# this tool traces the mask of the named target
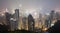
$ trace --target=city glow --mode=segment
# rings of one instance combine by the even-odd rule
[[[12,13],[10,14],[14,14],[15,12],[14,8],[13,10],[12,8]]]
[[[46,15],[51,15],[48,13],[46,13]]]
[[[0,25],[3,30],[3,32],[5,30],[5,25],[6,25],[6,32],[7,30],[14,31],[14,32],[17,31],[18,32],[18,31],[21,32],[21,30],[23,31],[23,30],[32,31],[32,32],[40,33],[40,32],[45,33],[45,32],[49,31],[49,27],[51,31],[53,32],[53,30],[55,31],[54,27],[51,26],[55,26],[54,24],[57,23],[56,25],[58,28],[59,26],[57,26],[58,23],[57,22],[60,22],[60,21],[58,21],[60,19],[60,13],[59,12],[60,12],[60,0],[0,0],[0,24],[2,24]],[[50,27],[52,27],[52,29]],[[2,30],[0,30],[1,32]],[[54,10],[52,11],[52,10]],[[2,25],[2,26],[1,25]],[[4,29],[3,28],[4,28]],[[52,29],[53,29],[53,30]],[[58,29],[57,29],[58,30]],[[36,31],[35,30],[36,30]],[[25,32],[24,33],[25,33]]]
[[[37,15],[37,12],[35,12],[34,15]]]
[[[51,27],[55,25],[53,24],[51,24]]]
[[[10,20],[14,20],[12,17]]]
[[[44,28],[43,31],[45,31],[49,28]]]
[[[4,12],[9,12],[7,8],[6,7],[6,11]]]
[[[28,12],[30,11],[26,9],[26,10],[25,14],[27,15],[31,14]]]
[[[1,14],[3,16],[6,14]]]

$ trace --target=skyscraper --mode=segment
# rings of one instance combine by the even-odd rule
[[[47,28],[51,27],[49,26],[50,22],[49,15],[48,17],[46,17],[45,21],[45,25]]]
[[[15,13],[11,15],[10,21],[10,25],[11,31],[17,30],[18,28],[19,16],[19,9],[15,9]]]
[[[56,12],[56,19],[59,20],[60,18],[60,12]]]
[[[28,30],[30,31],[34,31],[34,29],[35,23],[33,18],[31,14],[29,14],[28,19]]]
[[[55,17],[55,13],[53,9],[50,14],[50,20],[49,24],[51,28],[51,24],[54,22],[52,22]]]
[[[6,22],[8,26],[8,30],[10,30],[10,22],[11,14],[7,12],[5,14],[6,18]]]
[[[15,23],[16,21],[16,29],[18,29],[18,25],[19,19],[19,9],[15,9],[14,19],[16,19]]]
[[[22,23],[23,29],[27,30],[26,29],[26,26],[27,22],[26,24],[27,20],[26,22],[27,18],[25,17],[22,18]]]
[[[19,9],[15,9],[15,16],[18,21],[19,18]]]
[[[42,19],[42,14],[39,13],[39,22],[40,26],[39,24],[40,27],[41,29],[43,24]]]

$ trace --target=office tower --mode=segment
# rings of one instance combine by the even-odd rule
[[[15,9],[15,16],[18,21],[19,18],[19,9]]]
[[[14,19],[16,19],[16,29],[18,29],[18,25],[19,19],[19,9],[15,9],[15,12]]]
[[[6,23],[8,26],[8,30],[10,30],[10,22],[11,14],[7,12],[5,13],[6,19]]]
[[[9,26],[11,15],[11,14],[7,12],[5,14],[7,23]]]
[[[17,24],[16,19],[12,18],[10,18],[10,25],[11,31],[13,31],[17,29]]]
[[[52,20],[54,15],[54,10],[52,10],[50,14],[51,18]]]
[[[54,22],[52,22],[55,17],[55,13],[53,9],[50,14],[50,20],[49,24],[51,28],[51,24]]]
[[[29,14],[28,19],[28,30],[30,31],[34,31],[34,29],[35,23],[33,18],[31,14]]]
[[[19,19],[19,9],[15,9],[15,13],[10,16],[10,30],[13,31],[18,29],[18,25]]]
[[[18,24],[18,29],[21,30],[22,28],[22,17],[20,16]]]
[[[11,31],[17,30],[16,29],[16,22],[14,20],[16,19],[12,18],[15,16],[7,12],[5,13],[6,17],[6,22],[8,26],[8,30]]]
[[[60,20],[60,12],[56,12],[56,19],[59,20]]]
[[[43,24],[42,19],[42,14],[39,13],[39,26],[41,29]]]
[[[45,25],[47,28],[51,27],[49,26],[50,22],[49,15],[48,17],[46,17],[45,21]]]
[[[27,18],[25,17],[22,18],[22,24],[24,30],[25,28],[25,31],[27,27],[26,26],[27,22]]]
[[[6,19],[5,14],[1,15],[3,14],[0,14],[0,24],[3,24],[8,25],[6,23]]]

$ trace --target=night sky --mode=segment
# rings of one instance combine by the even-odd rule
[[[12,9],[20,8],[21,5],[21,8],[29,10],[27,9],[37,9],[41,12],[43,13],[50,12],[52,10],[58,11],[59,13],[60,9],[60,0],[0,0],[0,10],[3,9],[7,8],[11,13],[12,11]],[[39,10],[40,9],[42,10]]]

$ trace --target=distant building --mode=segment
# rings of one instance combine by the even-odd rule
[[[17,29],[17,24],[16,19],[12,18],[10,20],[10,25],[11,31],[13,31]]]
[[[39,25],[41,29],[43,24],[42,19],[42,14],[39,13]]]
[[[33,18],[31,14],[29,14],[28,19],[28,30],[30,31],[34,31],[35,23]]]
[[[5,13],[6,19],[6,24],[8,25],[9,29],[7,30],[10,30],[10,25],[11,27],[10,22],[11,14],[7,12]]]
[[[19,17],[19,9],[15,9],[15,17],[18,21]]]
[[[54,18],[54,15],[55,13],[53,9],[50,14],[50,21],[49,24],[51,28],[51,24]]]
[[[60,20],[60,12],[56,12],[56,16],[57,20]]]
[[[15,21],[16,23],[15,22],[16,26],[15,24],[16,28],[17,29],[18,29],[18,25],[19,19],[19,9],[15,9],[15,13],[13,18],[17,20]]]
[[[53,23],[54,24],[55,23],[57,19],[56,18],[56,14],[54,10],[52,10],[50,14],[50,25],[51,27]]]
[[[15,9],[15,13],[13,14],[11,14],[7,12],[5,13],[7,24],[9,26],[9,30],[13,31],[18,29],[18,25],[19,19],[19,9]]]
[[[26,29],[27,20],[26,22],[27,18],[25,17],[22,18],[22,23],[23,29],[27,30]]]
[[[50,26],[50,20],[48,16],[45,21],[45,25],[48,29]]]
[[[0,24],[3,24],[7,25],[6,20],[5,13],[4,16],[0,15]]]

